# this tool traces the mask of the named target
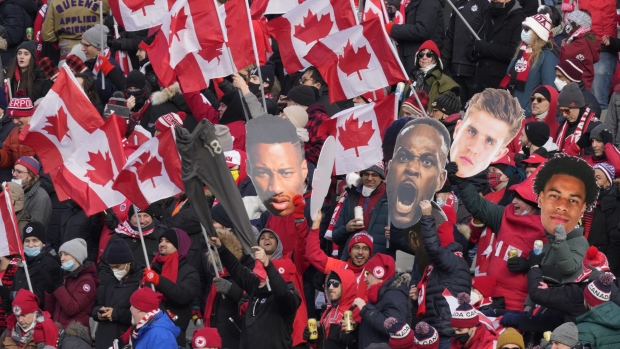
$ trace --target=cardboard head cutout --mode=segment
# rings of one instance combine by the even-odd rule
[[[512,97],[508,91],[488,88],[472,97],[467,111],[462,120],[458,120],[454,133],[454,140],[450,152],[450,159],[457,163],[459,170],[456,175],[462,178],[471,177],[483,171],[493,162],[504,156],[508,151],[507,146],[517,134],[520,129],[523,118],[523,111],[516,98]]]
[[[417,223],[421,216],[420,202],[424,200],[432,200],[435,192],[443,186],[446,176],[445,166],[447,161],[448,151],[450,144],[450,135],[445,126],[435,119],[429,118],[420,118],[408,122],[399,133],[396,140],[393,157],[389,164],[387,179],[387,191],[389,212],[391,223],[396,227],[402,229],[411,227]]]
[[[264,115],[251,120],[247,124],[246,146],[247,154],[247,170],[259,197],[267,209],[273,214],[280,217],[290,215],[294,209],[292,199],[297,194],[302,194],[308,170],[303,149],[295,128],[290,121],[273,115]]]

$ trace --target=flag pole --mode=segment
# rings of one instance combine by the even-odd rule
[[[350,2],[351,8],[354,14],[356,25],[358,25],[360,24],[360,20],[359,19],[360,16],[359,7],[357,12],[355,11],[355,7],[354,0],[350,0]]]
[[[104,32],[103,28],[104,24],[103,19],[103,1],[99,1],[100,17],[101,26],[100,29],[100,33],[101,45],[102,45],[101,49],[100,54],[102,54],[104,50],[103,46],[104,38]],[[105,90],[105,75],[102,70],[102,90]]]
[[[21,257],[21,262],[23,265],[26,277],[27,282],[30,292],[34,292],[32,286],[26,261],[25,259],[23,247],[21,243],[21,235],[18,229],[18,225],[16,223],[16,217],[13,205],[13,200],[11,197],[10,192],[8,188],[8,184],[4,181],[2,185],[5,198],[5,203],[10,213],[11,222],[17,243],[18,251]]]
[[[477,40],[481,40],[477,34],[470,25],[460,12],[458,10],[452,2],[453,1],[448,0],[447,3],[449,3],[449,4],[457,15],[463,22],[472,34]]]
[[[139,220],[139,216],[138,213],[140,212],[135,204],[132,204],[134,208],[134,210],[136,217],[137,225],[141,243],[143,252],[144,254],[146,265],[147,270],[151,270],[150,266],[150,262],[148,258],[148,253],[146,248],[144,239],[141,225]],[[150,285],[154,292],[156,290],[155,289],[154,285]],[[129,217],[130,221],[131,217]]]
[[[262,101],[265,113],[267,113],[266,100],[263,83],[263,79],[262,74],[260,67],[260,61],[258,55],[257,47],[256,42],[255,35],[252,23],[249,7],[248,0],[243,0],[245,6],[251,38],[252,40],[252,47],[254,52],[254,56],[257,67],[258,72],[260,81],[260,89],[262,97]]]
[[[415,98],[420,108],[426,117],[430,117],[431,116],[427,113],[426,108],[424,108],[422,103],[420,100],[418,94],[417,96],[417,92],[413,86],[410,81],[408,81],[409,87],[410,85],[410,90],[413,91],[413,95]]]
[[[25,260],[23,261],[22,261],[27,282],[30,292],[34,293],[33,290],[30,278],[27,264]]]

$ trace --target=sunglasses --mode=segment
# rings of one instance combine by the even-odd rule
[[[569,108],[560,108],[560,112],[563,114],[567,115],[570,114],[571,109]]]
[[[331,287],[338,288],[340,286],[341,282],[337,280],[328,280],[326,284],[328,289],[331,285]]]
[[[427,52],[425,53],[421,52],[417,54],[418,59],[420,59],[424,57],[425,55],[428,58],[433,58],[435,54],[431,51],[432,52]]]
[[[530,96],[530,101],[532,102],[536,101],[538,103],[542,103],[543,101],[547,101],[547,99],[543,97],[538,97]]]

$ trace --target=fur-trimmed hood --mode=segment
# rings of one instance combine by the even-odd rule
[[[389,282],[389,287],[399,288],[403,285],[407,286],[408,288],[411,280],[411,275],[407,273],[399,273],[392,278],[390,284]]]
[[[90,334],[88,328],[77,322],[73,321],[67,327],[63,332],[61,342],[66,336],[74,337],[78,338],[86,342],[87,344],[92,345]]]
[[[175,95],[181,95],[181,90],[178,82],[176,82],[170,86],[159,91],[153,92],[151,96],[151,101],[153,105],[160,105],[171,100]]]

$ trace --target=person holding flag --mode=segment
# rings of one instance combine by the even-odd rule
[[[12,306],[13,314],[7,318],[7,327],[0,337],[0,344],[2,348],[13,349],[36,349],[35,337],[37,336],[37,332],[43,332],[46,339],[45,344],[50,344],[55,345],[59,335],[58,328],[54,322],[50,319],[50,314],[41,310],[38,305],[40,300],[31,292],[27,290],[20,290],[13,301]]]

